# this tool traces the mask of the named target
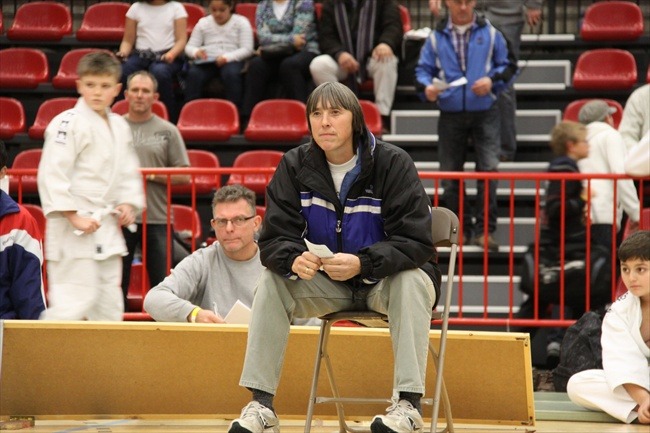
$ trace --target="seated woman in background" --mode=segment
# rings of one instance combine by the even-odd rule
[[[245,124],[255,104],[274,95],[268,93],[269,83],[273,80],[278,80],[281,87],[281,97],[306,102],[311,81],[309,66],[311,60],[319,54],[313,0],[263,0],[257,5],[256,18],[257,35],[260,45],[258,55],[249,62],[249,68],[246,77],[244,99],[241,114]],[[267,48],[278,47],[279,43],[285,45],[289,50],[273,50],[276,54],[262,52]]]
[[[126,79],[133,73],[140,70],[146,70],[153,74],[158,82],[158,91],[160,95],[160,99],[167,107],[171,121],[175,123],[178,116],[178,108],[175,102],[174,89],[175,79],[182,68],[184,59],[183,52],[187,39],[187,13],[181,2],[161,0],[137,1],[129,9],[126,14],[125,31],[117,56],[126,61],[122,66],[122,87],[126,89]]]
[[[199,20],[193,31],[185,50],[186,55],[194,60],[189,68],[185,81],[185,102],[204,97],[203,89],[212,77],[218,77],[223,86],[225,97],[240,109],[243,90],[243,80],[242,71],[246,59],[253,55],[254,41],[253,32],[249,21],[241,15],[233,14],[234,0],[212,0],[209,5],[209,15]]]

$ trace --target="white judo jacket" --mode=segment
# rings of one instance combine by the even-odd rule
[[[131,128],[122,117],[107,110],[108,122],[90,108],[80,97],[74,108],[61,113],[52,120],[45,131],[45,140],[37,178],[41,205],[47,218],[45,252],[47,260],[58,260],[63,252],[79,258],[104,259],[113,255],[125,255],[127,250],[119,223],[109,211],[119,204],[132,204],[137,214],[144,208],[145,202],[138,158],[133,147]],[[95,215],[101,221],[101,226],[96,232],[89,235],[74,235],[74,229],[61,212],[75,209],[80,215],[87,216]]]

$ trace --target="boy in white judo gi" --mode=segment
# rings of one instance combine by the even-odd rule
[[[124,309],[121,285],[122,257],[127,252],[120,226],[128,226],[134,223],[136,213],[144,208],[144,197],[138,159],[132,145],[131,129],[122,117],[110,111],[110,105],[121,90],[121,65],[110,53],[90,53],[81,59],[78,65],[77,90],[81,96],[74,108],[57,115],[46,128],[42,157],[37,176],[41,204],[47,218],[45,252],[48,263],[49,289],[48,293],[49,309],[40,317],[47,320],[121,320]]]
[[[628,291],[614,302],[604,318],[601,339],[602,347],[603,369],[585,370],[572,376],[567,385],[567,392],[573,402],[586,408],[594,410],[601,410],[626,423],[631,423],[636,419],[643,424],[650,424],[650,235],[650,231],[637,231],[622,242],[618,252],[620,261],[621,275]]]

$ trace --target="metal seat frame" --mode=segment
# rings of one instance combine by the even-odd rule
[[[436,372],[436,378],[433,398],[424,398],[422,402],[433,406],[430,433],[446,432],[453,433],[454,429],[449,399],[443,376],[443,370],[446,348],[449,313],[451,301],[459,232],[459,221],[457,216],[448,209],[440,207],[432,208],[432,235],[435,247],[451,247],[444,300],[444,309],[441,313],[437,312],[432,312],[432,319],[441,321],[441,330],[440,343],[437,350],[429,341],[429,351],[434,361]],[[388,327],[388,319],[387,315],[372,311],[341,311],[322,316],[322,320],[308,407],[305,428],[305,433],[310,433],[315,404],[323,403],[334,403],[336,407],[340,433],[348,432],[353,433],[369,432],[370,428],[347,425],[343,405],[345,403],[359,403],[364,404],[390,402],[390,399],[363,398],[359,397],[347,398],[340,396],[328,350],[328,344],[331,328],[334,323],[341,321],[352,321],[367,327]],[[324,362],[333,398],[316,396],[321,365]],[[439,430],[437,426],[438,421],[441,397],[444,404],[446,426]]]

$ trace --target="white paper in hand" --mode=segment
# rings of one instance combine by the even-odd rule
[[[305,238],[305,242],[310,252],[320,258],[330,258],[335,256],[329,249],[326,245],[319,245],[312,243]]]
[[[251,309],[239,300],[237,300],[224,319],[225,322],[229,324],[243,324],[247,325],[250,323],[251,313]]]
[[[467,84],[468,81],[467,81],[466,77],[462,77],[449,83],[446,82],[435,77],[434,77],[432,81],[433,85],[440,90],[445,90],[452,87],[456,87],[461,86]]]

